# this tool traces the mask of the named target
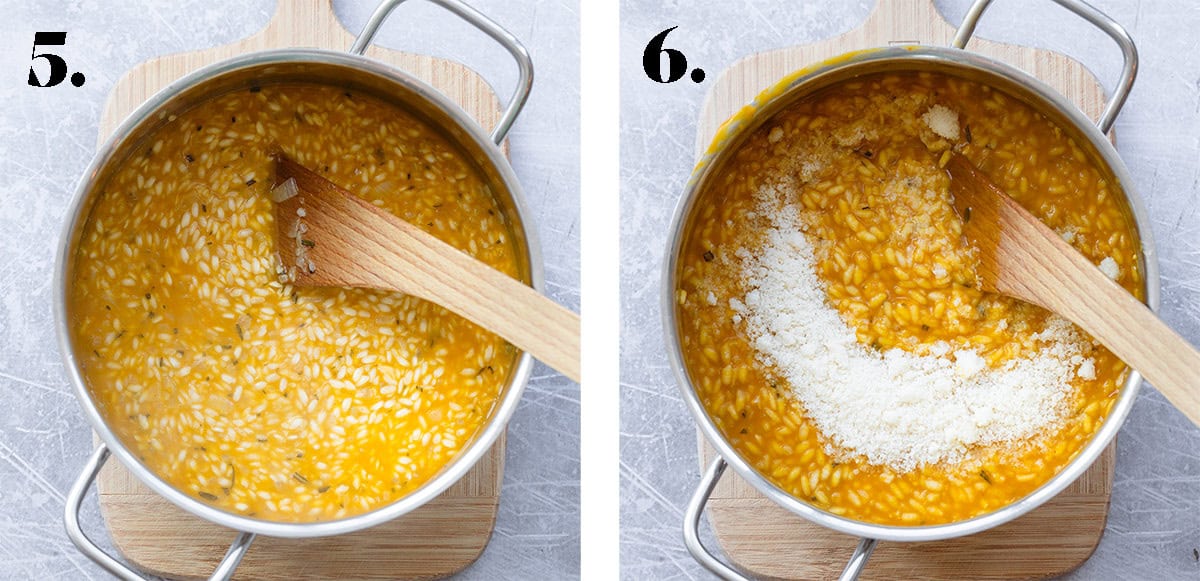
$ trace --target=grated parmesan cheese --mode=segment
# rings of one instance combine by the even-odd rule
[[[930,109],[923,114],[922,119],[930,129],[940,136],[949,140],[957,140],[960,135],[960,130],[958,120],[958,113],[942,105],[933,105]]]
[[[1087,380],[1094,380],[1096,376],[1095,373],[1095,361],[1089,358],[1081,363],[1080,364],[1076,374],[1081,378]]]
[[[952,350],[945,342],[934,343],[918,354],[895,348],[880,352],[863,345],[826,300],[826,288],[815,272],[814,249],[801,230],[800,209],[789,204],[773,215],[763,248],[754,254],[742,248],[735,252],[748,290],[743,298],[729,300],[735,322],[742,321],[760,362],[776,370],[790,385],[793,393],[825,437],[830,455],[863,454],[869,462],[905,472],[926,464],[961,460],[972,447],[1025,439],[1060,425],[1068,412],[1069,380],[1077,374],[1094,373],[1094,362],[1081,356],[1082,339],[1067,320],[1052,316],[1045,330],[1033,338],[1044,346],[1032,357],[1014,359],[991,369],[977,352],[967,349]]]
[[[1112,257],[1106,257],[1099,263],[1098,267],[1102,273],[1112,280],[1116,281],[1120,276],[1120,268]]]

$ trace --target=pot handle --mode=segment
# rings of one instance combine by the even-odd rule
[[[65,511],[65,524],[67,535],[82,553],[114,576],[125,581],[147,581],[147,578],[106,553],[83,532],[79,519],[79,515],[84,497],[110,455],[107,445],[102,443],[90,457],[80,476],[72,486],[67,496]],[[235,540],[210,577],[210,581],[225,581],[229,579],[256,537],[254,533],[241,532]]]
[[[722,457],[717,456],[706,470],[696,491],[690,500],[686,509],[683,530],[684,542],[690,554],[703,566],[726,581],[749,581],[749,578],[724,563],[704,547],[699,537],[699,525],[703,509],[728,465]],[[862,537],[853,554],[839,577],[839,581],[855,581],[866,565],[878,540]]]
[[[500,120],[491,132],[491,138],[497,146],[503,141],[527,100],[532,86],[533,74],[533,66],[529,53],[518,39],[498,24],[473,8],[458,0],[429,0],[463,19],[501,44],[516,59],[519,70],[519,79],[515,90]],[[368,21],[349,50],[353,54],[362,55],[370,44],[380,27],[392,11],[406,0],[383,0]]]
[[[1126,29],[1105,14],[1081,0],[1053,0],[1058,4],[1074,13],[1101,30],[1115,41],[1122,51],[1123,63],[1121,75],[1115,90],[1096,124],[1102,133],[1106,133],[1111,129],[1131,90],[1136,77],[1138,66],[1138,56],[1136,46]],[[957,30],[952,47],[963,49],[972,36],[979,19],[993,0],[975,0]]]

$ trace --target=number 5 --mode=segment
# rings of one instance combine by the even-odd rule
[[[38,87],[52,87],[58,85],[65,79],[67,72],[67,65],[64,59],[57,55],[48,53],[38,54],[38,45],[49,46],[60,46],[65,45],[66,37],[66,32],[36,32],[34,41],[32,59],[45,58],[50,62],[50,77],[48,82],[44,84],[40,82],[32,65],[29,70],[28,85]]]

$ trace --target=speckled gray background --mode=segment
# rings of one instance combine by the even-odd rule
[[[52,324],[51,273],[57,237],[71,190],[96,148],[98,119],[107,93],[122,73],[140,62],[162,54],[209,47],[248,36],[265,25],[274,9],[274,0],[158,0],[148,3],[85,0],[26,3],[4,2],[0,24],[0,348],[0,556],[0,579],[103,579],[109,577],[78,553],[62,531],[63,498],[91,449],[91,434],[63,373]],[[547,289],[554,300],[579,310],[579,77],[577,1],[567,0],[531,3],[496,0],[471,0],[472,4],[510,29],[531,50],[537,75],[531,99],[510,136],[512,163],[527,195],[546,258]],[[579,387],[540,364],[510,425],[500,516],[492,541],[481,559],[461,576],[470,579],[559,579],[579,576]],[[516,84],[515,64],[493,41],[425,2],[413,2],[400,7],[376,40],[386,47],[458,59],[479,71],[506,97]],[[25,85],[34,31],[68,31],[67,46],[57,51],[73,70],[86,73],[84,87],[33,88]],[[377,2],[334,0],[335,13],[351,31],[359,31]],[[84,517],[85,529],[107,542],[93,497],[89,498]]]
[[[786,2],[781,0],[675,1],[623,0],[621,17],[622,113],[622,264],[621,553],[623,577],[630,579],[710,578],[684,550],[680,535],[684,506],[699,479],[694,425],[680,398],[668,367],[658,311],[660,266],[670,216],[693,163],[696,123],[708,83],[736,60],[751,53],[823,39],[853,28],[864,19],[874,2]],[[1090,0],[1129,29],[1140,50],[1142,68],[1131,97],[1117,123],[1118,147],[1148,208],[1161,257],[1164,319],[1193,343],[1200,344],[1200,116],[1200,58],[1195,35],[1200,23],[1200,6],[1192,0]],[[1200,544],[1200,432],[1152,389],[1144,389],[1119,437],[1117,469],[1109,523],[1096,554],[1069,579],[1194,579],[1200,576],[1200,565],[1193,552]],[[1082,60],[1110,89],[1120,70],[1119,53],[1109,39],[1047,0],[998,0],[985,16],[976,34],[993,39],[1050,48]],[[678,25],[666,45],[686,53],[690,67],[703,66],[710,81],[699,85],[684,80],[667,86],[648,81],[641,69],[642,48],[659,30]],[[953,23],[961,21],[969,0],[936,0],[937,8]]]

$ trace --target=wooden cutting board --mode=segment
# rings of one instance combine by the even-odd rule
[[[928,543],[880,542],[861,579],[1004,579],[1037,578],[1062,574],[1080,566],[1093,552],[1105,527],[1115,461],[1115,443],[1109,446],[1083,476],[1051,501],[1019,519],[992,530],[964,538]],[[762,496],[730,469],[718,484],[708,504],[708,513],[718,541],[729,560],[744,572],[771,579],[834,579],[839,575],[857,543],[855,538],[810,523]],[[849,51],[892,44],[916,43],[949,46],[956,28],[940,15],[931,0],[881,0],[861,26],[838,37],[811,44],[756,54],[736,63],[722,73],[711,86],[700,117],[697,144],[697,159],[708,147],[719,126],[763,90],[790,72]],[[1081,63],[1054,52],[975,39],[966,47],[1033,74],[1070,99],[1095,120],[1104,106],[1104,90]],[[700,437],[702,471],[709,463],[715,451]]]
[[[239,568],[237,578],[263,580],[338,579],[394,579],[439,578],[464,569],[481,554],[491,535],[499,504],[505,447],[503,435],[465,477],[436,499],[399,519],[358,533],[317,539],[293,540],[258,537]],[[203,579],[210,574],[236,533],[188,514],[146,488],[116,461],[109,461],[98,478],[99,505],[114,543],[125,559],[145,571],[170,578]],[[165,85],[202,66],[248,52],[283,47],[315,47],[345,51],[355,38],[336,19],[329,0],[280,0],[274,16],[263,30],[244,40],[215,48],[166,56],[140,64],[124,75],[112,90],[100,121],[100,140],[105,139],[128,113]],[[372,47],[367,56],[392,64],[442,91],[490,130],[501,115],[498,99],[484,80],[469,68],[451,61]],[[392,18],[403,19],[402,9]]]

